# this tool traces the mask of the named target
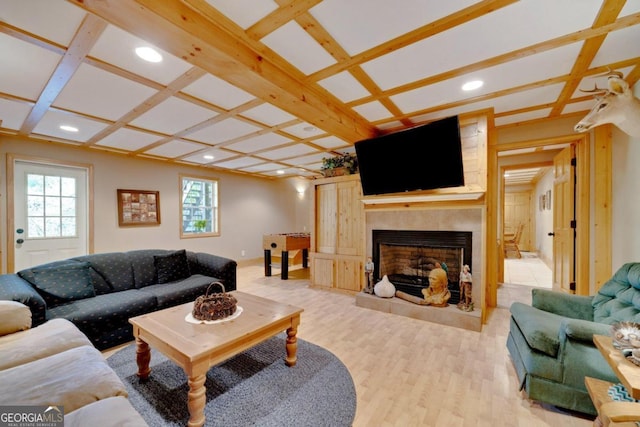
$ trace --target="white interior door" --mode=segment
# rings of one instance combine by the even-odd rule
[[[88,201],[87,193],[88,171],[84,168],[16,161],[14,165],[14,230],[10,231],[14,236],[14,272],[28,267],[66,258],[87,254],[88,250]]]

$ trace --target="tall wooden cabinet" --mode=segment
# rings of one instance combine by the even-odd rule
[[[320,179],[313,182],[314,217],[312,223],[310,260],[311,264],[311,284],[314,286],[351,291],[361,291],[364,281],[365,246],[366,242],[365,229],[365,216],[359,174],[339,177]]]

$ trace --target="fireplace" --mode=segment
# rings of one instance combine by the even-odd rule
[[[472,256],[472,232],[458,231],[372,230],[372,259],[374,263],[374,283],[378,282],[385,274],[397,289],[420,298],[424,297],[421,290],[429,286],[428,275],[431,270],[439,265],[447,271],[451,295],[450,304],[457,304],[460,298],[459,283],[459,274],[465,264],[471,266]]]

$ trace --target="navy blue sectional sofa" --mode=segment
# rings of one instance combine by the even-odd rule
[[[226,291],[235,290],[237,264],[234,260],[206,253],[198,253],[182,250],[176,251],[155,249],[85,255],[33,267],[11,274],[0,275],[0,299],[18,301],[30,307],[34,327],[50,319],[64,318],[69,320],[85,333],[97,349],[105,349],[132,340],[132,328],[127,319],[132,317],[188,302],[205,293],[209,284],[216,280],[222,282]],[[211,290],[219,291],[217,286]]]

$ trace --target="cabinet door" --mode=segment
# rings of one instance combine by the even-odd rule
[[[363,275],[362,261],[339,259],[336,262],[336,288],[354,291],[360,291]]]
[[[336,253],[342,255],[358,255],[363,253],[362,217],[363,208],[361,200],[362,199],[360,181],[340,182],[337,187],[337,205],[338,209],[337,226],[337,234]]]
[[[316,222],[315,226],[316,234],[316,252],[332,254],[336,253],[336,240],[337,218],[338,209],[337,204],[337,188],[336,184],[323,184],[316,187]]]
[[[311,279],[311,283],[316,286],[333,287],[334,267],[334,261],[331,259],[316,258],[312,258],[311,269],[312,275]]]

